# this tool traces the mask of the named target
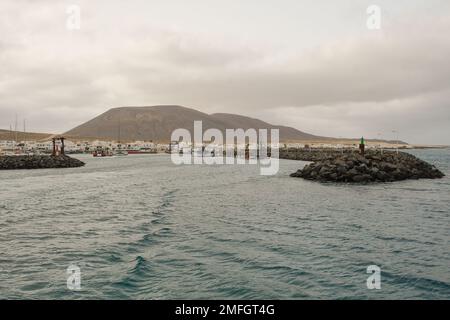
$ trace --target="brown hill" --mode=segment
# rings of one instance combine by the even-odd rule
[[[282,141],[298,141],[311,140],[328,139],[330,138],[321,137],[306,133],[291,127],[273,125],[263,121],[256,119],[239,115],[222,113],[211,114],[211,117],[226,124],[227,128],[241,128],[246,130],[250,128],[259,129],[279,129],[280,139]]]
[[[7,130],[0,129],[0,140],[13,141],[17,139],[17,141],[33,141],[44,140],[48,138],[53,135],[46,133],[31,133],[18,132]]]
[[[231,114],[222,114],[224,113],[210,115],[192,109],[179,106],[154,106],[152,107],[129,107],[113,108],[91,120],[65,133],[65,135],[77,137],[97,137],[101,139],[114,140],[120,140],[125,141],[148,140],[163,142],[168,142],[173,131],[178,128],[185,128],[193,133],[193,125],[195,120],[201,120],[203,124],[203,130],[211,128],[217,128],[223,132],[227,129],[241,128],[246,129],[252,128],[259,129],[280,129],[280,141],[308,140],[326,139],[324,138],[311,135],[289,127],[279,126],[272,125],[257,119]]]

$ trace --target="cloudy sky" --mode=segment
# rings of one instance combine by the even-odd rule
[[[413,143],[450,144],[450,1],[446,0],[308,0],[132,0],[128,1],[78,0],[0,0],[0,128],[8,129],[17,114],[20,125],[25,117],[29,131],[64,132],[113,107],[166,104],[176,104],[194,108],[207,113],[220,112],[237,113],[258,118],[276,124],[289,125],[310,133],[338,137],[380,136],[386,139],[395,139],[392,130],[398,130],[401,139]],[[381,9],[381,22],[379,31],[367,28],[367,8],[374,3]],[[82,10],[80,30],[67,29],[67,8],[74,4]]]

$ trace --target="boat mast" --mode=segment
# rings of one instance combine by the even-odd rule
[[[120,118],[119,116],[118,123],[118,144],[120,144],[121,134],[121,125]]]
[[[18,122],[17,113],[15,116],[15,125],[14,129],[15,133],[15,144],[17,144],[18,140],[17,142],[18,138],[18,131],[17,133]]]
[[[23,131],[24,135],[23,140],[24,141],[23,148],[24,153],[26,149],[26,139],[27,141],[26,132],[26,120],[24,117],[23,122]]]

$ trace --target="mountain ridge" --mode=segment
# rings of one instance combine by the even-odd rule
[[[66,135],[77,137],[92,136],[104,139],[113,140],[135,141],[140,140],[148,140],[162,142],[168,142],[173,131],[179,128],[184,128],[188,130],[192,133],[193,129],[194,121],[202,121],[204,131],[213,127],[223,132],[227,129],[236,129],[241,128],[245,130],[250,128],[259,129],[280,129],[280,141],[296,141],[329,139],[333,138],[321,137],[306,133],[291,127],[270,124],[258,119],[240,115],[227,113],[221,113],[207,114],[194,109],[176,105],[158,105],[156,106],[133,106],[112,108],[96,117],[64,133]]]

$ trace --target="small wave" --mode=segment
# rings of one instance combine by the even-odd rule
[[[400,285],[404,287],[413,287],[420,290],[432,295],[435,294],[440,297],[445,297],[450,298],[450,283],[443,281],[412,275],[402,274],[396,274],[388,272],[383,272],[383,277],[388,280],[385,281],[396,285],[396,286]]]
[[[177,191],[177,189],[176,189],[164,193],[161,197],[161,203],[151,212],[155,215],[159,215],[163,213],[169,208],[172,206],[173,202],[173,200]]]
[[[49,283],[45,282],[35,282],[35,283],[22,286],[20,289],[23,291],[35,291],[43,289],[48,287],[49,285]]]
[[[155,245],[157,245],[159,242],[153,234],[145,234],[141,239],[136,242],[129,244],[128,252],[132,252],[137,253],[142,252],[143,248],[146,248]]]
[[[165,227],[159,229],[154,231],[152,234],[153,236],[162,238],[163,237],[170,237],[173,233],[172,229]]]
[[[133,268],[127,273],[132,274],[140,275],[148,272],[150,272],[151,269],[149,264],[147,260],[141,256],[137,256],[135,260],[135,264]]]
[[[411,238],[399,237],[392,236],[388,236],[376,235],[375,237],[380,240],[387,241],[394,241],[406,243],[410,242],[420,244],[431,245],[435,243],[433,242],[428,241],[424,242],[416,239]]]

